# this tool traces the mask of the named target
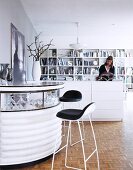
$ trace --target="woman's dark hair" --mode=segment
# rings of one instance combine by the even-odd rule
[[[105,65],[107,65],[107,61],[110,60],[112,61],[111,68],[113,65],[113,57],[112,56],[108,56],[108,58],[106,60]]]

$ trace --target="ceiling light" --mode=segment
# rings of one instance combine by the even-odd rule
[[[77,50],[85,48],[85,44],[80,44],[79,41],[79,22],[75,22],[77,29],[77,42],[73,44],[68,45],[73,49]]]

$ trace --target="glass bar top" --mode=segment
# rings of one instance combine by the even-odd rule
[[[46,82],[42,81],[37,82],[31,81],[27,82],[26,82],[22,84],[14,84],[10,82],[4,82],[0,83],[0,87],[40,87],[51,86],[55,86],[62,85],[65,83],[61,82],[54,82],[50,81],[52,82],[48,81],[49,82],[44,81]]]

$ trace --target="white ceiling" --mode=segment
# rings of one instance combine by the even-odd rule
[[[76,34],[76,27],[75,22],[79,22],[80,24],[79,30],[79,34],[84,36],[89,35],[104,35],[108,34],[119,35],[125,35],[123,36],[133,35],[133,0],[21,0],[22,3],[26,12],[34,26],[37,32],[43,32],[43,35],[50,36],[70,36]]]

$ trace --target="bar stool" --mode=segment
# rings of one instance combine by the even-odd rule
[[[59,98],[60,101],[64,103],[66,102],[78,102],[82,100],[82,95],[80,91],[76,90],[69,90],[65,92],[62,97]],[[71,128],[70,131],[70,145],[72,146],[79,142],[79,141],[76,142],[72,144],[71,139]],[[65,133],[65,129],[65,128],[69,126],[66,126],[65,121],[64,119],[63,121],[63,125],[64,131]],[[83,129],[84,139],[85,137],[84,129],[84,125],[83,121],[81,121]],[[65,134],[64,132],[63,136],[65,136]],[[63,110],[64,108],[64,104],[63,105]]]
[[[73,120],[77,121],[78,125],[79,132],[80,136],[80,140],[82,148],[84,163],[84,169],[87,170],[86,162],[91,158],[94,153],[96,153],[97,158],[98,170],[100,170],[99,159],[98,151],[97,146],[96,138],[95,137],[95,133],[93,127],[93,125],[91,119],[91,114],[95,109],[95,103],[93,102],[89,104],[82,110],[76,109],[68,109],[62,110],[59,112],[58,112],[56,116],[59,118],[68,120],[69,122],[68,130],[67,135],[67,140],[66,145],[63,146],[63,147],[56,151],[56,149],[57,139],[56,139],[54,151],[53,155],[52,164],[51,170],[53,170],[54,164],[54,160],[56,152],[57,153],[64,148],[66,148],[65,161],[65,167],[68,168],[72,169],[76,169],[80,170],[79,168],[73,167],[67,165],[68,154],[68,150],[69,140],[70,134],[71,124]],[[79,119],[84,115],[88,115],[91,128],[93,136],[95,147],[94,151],[86,158],[84,146],[83,139],[83,137],[80,124],[79,121]]]

